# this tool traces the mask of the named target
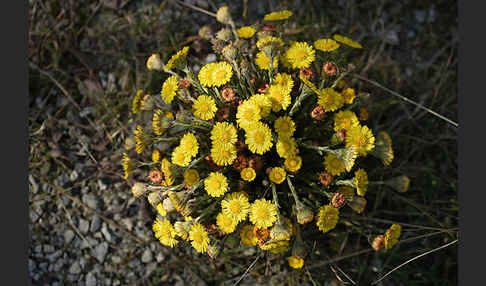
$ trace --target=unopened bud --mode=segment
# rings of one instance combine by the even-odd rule
[[[145,187],[145,184],[140,182],[138,182],[134,184],[131,189],[133,196],[137,198],[145,194],[147,190]]]
[[[148,195],[147,199],[150,204],[155,207],[159,204],[158,203],[162,202],[162,196],[160,192],[156,191],[157,192],[152,192]]]
[[[156,70],[161,71],[162,69],[163,64],[158,54],[152,54],[148,59],[146,63],[147,68],[150,70]]]
[[[228,6],[224,6],[219,8],[216,14],[216,20],[224,24],[229,24],[232,20],[231,15],[229,11],[229,7]]]
[[[354,196],[348,199],[348,204],[354,211],[358,213],[362,213],[364,211],[367,202],[366,199],[360,196]]]

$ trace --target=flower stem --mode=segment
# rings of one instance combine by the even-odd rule
[[[311,90],[306,86],[304,87],[303,87],[301,92],[299,96],[294,103],[289,113],[290,116],[292,116],[300,107],[303,101],[308,95],[312,94]]]

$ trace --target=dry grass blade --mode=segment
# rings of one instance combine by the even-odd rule
[[[375,81],[366,78],[356,74],[353,74],[354,77],[372,84],[384,90],[401,99],[418,107],[447,122],[455,127],[458,127],[458,123],[457,123],[446,117],[412,100],[411,100],[404,96],[399,94],[398,93],[383,86]]]
[[[261,256],[262,255],[258,255],[257,257],[250,265],[245,271],[242,275],[233,285],[233,286],[237,286],[246,275],[248,272],[255,264],[259,259]]]
[[[457,242],[458,242],[458,239],[455,240],[439,247],[426,252],[415,257],[406,261],[393,269],[387,273],[379,279],[371,283],[371,285],[377,284],[378,283],[392,273],[401,267],[417,259],[426,255],[434,252],[444,248]]]
[[[182,1],[177,0],[177,3],[183,6],[185,6],[187,7],[203,13],[213,17],[216,17],[216,14],[203,9],[198,7],[191,4],[186,3]]]

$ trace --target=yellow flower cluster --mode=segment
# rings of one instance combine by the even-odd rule
[[[195,136],[193,133],[187,133],[181,138],[179,146],[176,147],[172,153],[172,163],[183,167],[188,166],[191,161],[193,157],[197,155],[199,149],[199,145]]]

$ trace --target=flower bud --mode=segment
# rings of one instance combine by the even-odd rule
[[[224,6],[219,8],[216,14],[216,19],[221,23],[226,24],[230,24],[230,23],[232,20],[231,15],[229,11],[229,7],[228,6]]]
[[[270,233],[270,237],[275,240],[289,240],[291,236],[291,230],[287,223],[282,219],[279,216],[279,218],[273,227],[271,228]]]
[[[141,109],[147,111],[149,111],[153,109],[154,107],[154,101],[153,97],[149,95],[145,95],[143,99],[142,100],[141,105]]]
[[[147,190],[144,183],[138,182],[134,184],[131,189],[133,196],[137,198],[145,194]]]
[[[158,54],[152,54],[148,59],[146,63],[147,68],[150,70],[154,70],[161,71],[163,68],[163,64]]]
[[[297,221],[299,224],[304,224],[308,223],[312,221],[314,217],[314,215],[313,210],[301,203],[297,203],[296,207],[296,211]]]
[[[183,221],[179,221],[174,223],[174,227],[177,235],[183,239],[183,240],[187,240],[189,236],[190,228],[193,222],[191,221],[187,221],[181,222]]]
[[[237,52],[238,52],[236,48],[231,44],[228,44],[230,45],[226,45],[222,50],[222,53],[225,58],[229,61],[233,61],[235,60],[237,56]]]
[[[126,138],[125,141],[124,147],[126,151],[133,149],[135,146],[135,141],[133,137],[134,136],[130,136]]]
[[[232,36],[231,30],[227,28],[223,28],[216,33],[216,37],[218,40],[225,41],[230,41]]]
[[[204,25],[206,26],[201,27],[198,32],[198,35],[202,38],[207,40],[211,40],[213,36],[213,33],[211,29],[208,25]]]
[[[410,181],[409,177],[404,175],[403,176],[399,176],[385,181],[385,184],[394,189],[398,192],[400,192],[402,193],[407,191],[409,187]]]
[[[175,208],[171,200],[168,197],[164,199],[162,203],[163,205],[164,210],[168,213],[169,213],[175,210]]]
[[[154,207],[155,207],[161,202],[163,198],[162,196],[162,192],[156,191],[157,192],[153,192],[149,193],[149,194],[147,198],[148,202]]]
[[[208,255],[211,259],[215,259],[220,253],[221,251],[221,247],[217,244],[212,244],[208,246],[207,251],[206,251]]]

